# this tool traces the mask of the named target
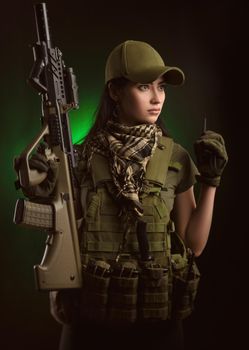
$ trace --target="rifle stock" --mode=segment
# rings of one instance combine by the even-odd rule
[[[42,130],[18,157],[19,169],[18,173],[19,187],[36,186],[46,179],[47,174],[29,168],[29,157],[41,141],[45,141],[50,149],[46,159],[58,162],[59,169],[57,182],[53,195],[53,199],[40,200],[17,199],[14,216],[14,223],[27,227],[44,229],[48,235],[46,246],[42,262],[34,267],[36,285],[39,290],[55,290],[67,288],[80,288],[82,283],[81,274],[81,264],[76,214],[75,180],[73,170],[76,165],[72,141],[68,112],[69,110],[78,108],[78,99],[76,78],[71,67],[67,68],[63,60],[61,51],[52,45],[48,24],[47,12],[45,3],[34,5],[38,42],[33,46],[34,62],[28,81],[41,97],[42,101]]]

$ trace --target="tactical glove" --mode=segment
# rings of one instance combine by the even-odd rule
[[[31,199],[34,198],[46,198],[50,196],[54,190],[58,175],[58,162],[54,160],[47,160],[44,154],[40,153],[39,148],[37,153],[33,154],[29,160],[29,165],[31,170],[36,170],[41,173],[46,171],[47,175],[46,178],[39,184],[35,186],[23,187],[22,188],[24,195]],[[14,168],[18,173],[19,170],[20,159],[16,158],[14,164]]]
[[[208,130],[203,133],[200,137],[194,144],[194,148],[196,156],[197,162],[197,167],[199,171],[200,175],[195,175],[198,182],[204,183],[210,186],[218,187],[220,185],[220,181],[222,173],[228,160],[228,158],[223,137],[219,134]]]

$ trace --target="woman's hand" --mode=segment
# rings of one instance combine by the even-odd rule
[[[203,133],[200,137],[194,144],[194,148],[196,156],[197,161],[197,165],[200,175],[196,176],[197,181],[204,183],[210,186],[217,187],[220,185],[221,176],[226,165],[228,160],[228,158],[223,137],[219,134],[208,130]]]
[[[33,154],[29,160],[29,166],[31,170],[35,170],[40,173],[46,173],[46,177],[40,184],[33,186],[22,187],[22,190],[25,196],[29,198],[45,198],[49,197],[52,193],[55,187],[58,175],[58,163],[54,158],[48,159],[46,156],[44,147],[38,147],[37,152]],[[20,159],[16,158],[14,164],[15,172],[19,172],[20,164]]]
[[[57,322],[61,324],[70,324],[74,322],[78,318],[80,307],[80,296],[81,290],[75,289],[64,289],[66,290],[52,291],[49,292],[50,306],[50,311],[52,315]]]

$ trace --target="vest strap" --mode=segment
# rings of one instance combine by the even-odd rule
[[[151,158],[148,163],[145,175],[145,180],[149,181],[150,182],[155,183],[162,187],[163,187],[166,181],[167,173],[172,153],[174,143],[172,138],[171,138],[163,136],[159,137],[158,144],[156,150]]]
[[[110,181],[112,180],[111,172],[110,172],[108,159],[104,156],[100,154],[96,153],[95,152],[92,158],[91,165],[92,170],[91,172],[94,185],[94,187],[97,187],[100,183]]]

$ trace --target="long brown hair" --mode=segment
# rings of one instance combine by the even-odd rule
[[[103,92],[98,106],[95,113],[95,120],[93,125],[83,140],[83,144],[86,143],[94,137],[96,133],[104,128],[106,124],[109,120],[114,120],[115,110],[116,104],[114,100],[110,96],[109,92],[108,85],[106,85]],[[112,85],[117,89],[122,90],[128,84],[129,80],[125,78],[121,77],[122,78],[116,78],[111,81]],[[168,136],[169,135],[166,129],[163,121],[160,116],[155,123],[161,128],[163,135]]]

